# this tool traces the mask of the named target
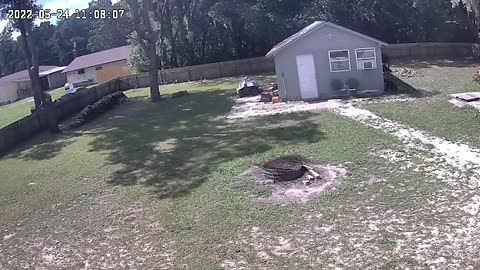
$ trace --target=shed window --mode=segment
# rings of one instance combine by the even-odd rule
[[[102,66],[97,66],[96,69],[96,71],[102,70]]]
[[[351,69],[351,65],[350,61],[349,50],[336,50],[334,51],[329,51],[329,55],[330,69],[331,72],[339,72],[350,71]]]
[[[78,72],[78,74],[85,74],[85,70],[83,69],[79,69]]]
[[[375,48],[362,48],[360,49],[356,49],[357,69],[360,70],[376,69],[377,67],[376,61],[377,63]]]

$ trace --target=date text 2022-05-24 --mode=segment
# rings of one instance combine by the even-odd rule
[[[56,9],[58,10],[44,9],[35,10],[27,9],[11,9],[13,10],[8,10],[8,14],[7,18],[15,20],[28,19],[35,19],[48,20],[54,18],[59,20],[72,18],[77,19],[117,19],[123,17],[125,13],[125,9],[109,9],[111,10],[103,9],[76,9],[72,11],[68,9]]]

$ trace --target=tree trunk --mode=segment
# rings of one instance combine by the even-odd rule
[[[161,97],[160,92],[159,82],[158,75],[158,64],[157,66],[158,61],[156,53],[155,48],[149,48],[149,71],[150,93],[152,102],[155,102],[160,101]]]
[[[151,100],[154,102],[161,100],[158,76],[158,58],[156,53],[156,49],[158,40],[158,34],[151,25],[150,16],[149,14],[152,10],[152,0],[146,0],[140,1],[142,4],[142,9],[140,10],[138,0],[128,0],[127,2],[131,9],[134,23],[135,30],[137,34],[138,41],[149,61],[149,76]]]
[[[24,54],[27,68],[31,84],[31,88],[33,95],[35,104],[35,108],[38,109],[43,102],[43,91],[41,81],[39,74],[39,67],[35,51],[31,37],[31,31],[29,27],[25,21],[23,21],[20,29],[23,46]]]
[[[23,21],[20,27],[21,37],[23,42],[23,46],[27,68],[28,71],[35,104],[35,108],[37,112],[44,111],[42,112],[46,114],[48,123],[49,130],[53,133],[59,133],[58,121],[55,104],[51,103],[51,98],[48,94],[44,95],[41,79],[39,74],[38,51],[32,38],[32,31],[30,27],[25,20]],[[49,100],[45,97],[47,96]]]
[[[31,83],[34,100],[35,104],[35,108],[37,109],[40,107],[44,100],[42,85],[41,80],[39,74],[39,70],[38,66],[28,66],[28,71]]]

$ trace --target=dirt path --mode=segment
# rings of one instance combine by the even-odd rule
[[[235,103],[231,111],[227,116],[227,120],[232,121],[249,118],[281,114],[315,111],[329,109],[333,109],[340,106],[345,102],[337,100],[332,100],[316,102],[304,102],[300,101],[292,102],[282,102],[278,104],[264,103],[259,102],[261,97],[257,96],[255,97],[238,98]]]
[[[448,165],[457,170],[460,175],[468,171],[472,174],[469,178],[469,182],[477,187],[479,183],[480,171],[480,150],[465,144],[452,142],[428,134],[424,132],[378,116],[367,110],[354,107],[350,105],[337,108],[335,111],[342,115],[350,118],[368,126],[373,128],[382,130],[400,139],[405,145],[408,150],[423,150],[429,153],[437,161],[441,161],[440,165]]]

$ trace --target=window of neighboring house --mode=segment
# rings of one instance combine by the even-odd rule
[[[96,71],[102,70],[102,66],[97,66],[96,69]]]
[[[78,74],[85,74],[85,70],[83,69],[79,69],[78,72]]]
[[[360,48],[362,49],[357,49],[355,50],[356,54],[357,64],[357,69],[360,70],[376,69],[377,67],[376,61],[377,63],[375,48]]]
[[[329,55],[330,69],[331,72],[341,72],[350,71],[351,69],[351,64],[350,59],[349,50],[335,50],[333,51],[329,51]]]

